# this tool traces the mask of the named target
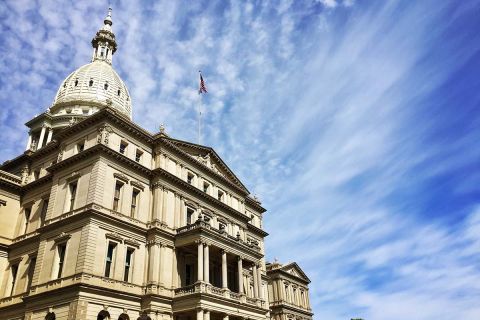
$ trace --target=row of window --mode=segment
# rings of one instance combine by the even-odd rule
[[[121,201],[123,193],[124,183],[120,181],[117,181],[115,185],[113,202],[112,209],[115,211],[120,211]],[[140,194],[140,190],[133,188],[131,196],[130,209],[130,217],[134,218],[136,215],[139,202]]]
[[[92,87],[94,85],[94,81],[93,78],[90,78],[89,83],[89,87]],[[104,84],[104,90],[108,90],[109,86],[109,84],[107,80]],[[77,77],[74,82],[74,87],[77,87],[79,84],[79,80]],[[117,91],[117,96],[121,96],[121,90],[120,87]],[[64,86],[65,89],[67,85],[67,84],[65,81]]]
[[[106,254],[105,263],[104,276],[110,278],[114,274],[114,270],[116,258],[117,250],[118,243],[113,241],[109,241]],[[123,281],[127,282],[131,281],[133,261],[135,249],[128,246],[127,248],[124,260],[123,271]]]
[[[124,155],[126,155],[128,144],[126,141],[122,140],[120,143],[119,150],[120,153]],[[135,152],[135,160],[136,162],[140,162],[142,158],[143,154],[143,151],[137,148]]]
[[[217,193],[216,196],[217,200],[224,202],[225,192],[219,189],[217,189]],[[187,183],[191,184],[192,186],[194,183],[195,175],[191,172],[189,171],[187,174]],[[209,195],[211,186],[207,181],[203,181],[202,190]]]

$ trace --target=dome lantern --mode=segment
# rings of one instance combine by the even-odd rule
[[[116,52],[117,48],[117,44],[115,39],[115,35],[112,30],[112,10],[113,9],[109,8],[108,13],[104,21],[104,26],[98,30],[91,43],[93,48],[92,62],[96,60],[100,60],[105,61],[108,63],[112,63],[112,55]]]

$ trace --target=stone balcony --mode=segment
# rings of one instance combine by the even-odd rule
[[[208,222],[199,219],[195,223],[176,229],[176,236],[175,245],[179,247],[191,244],[198,240],[205,241],[210,241],[216,245],[217,247],[226,249],[233,253],[243,256],[249,257],[253,262],[264,256],[263,255],[260,248],[257,243],[247,242],[241,239],[240,236],[235,237],[230,235],[224,230],[220,230],[211,226]]]
[[[266,302],[260,299],[249,297],[244,294],[233,292],[228,289],[219,288],[212,285],[208,283],[202,282],[197,282],[194,284],[183,287],[174,290],[174,298],[186,297],[195,296],[202,296],[202,295],[215,297],[216,298],[222,298],[223,300],[242,305],[251,306],[260,308],[265,309],[267,308]]]

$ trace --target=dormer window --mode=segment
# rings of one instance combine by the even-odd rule
[[[82,143],[78,143],[76,147],[77,147],[77,153],[81,152],[83,151],[85,146],[84,142],[80,142]]]
[[[203,185],[203,191],[206,193],[208,193],[210,185],[208,184],[210,183],[204,182]]]
[[[68,83],[64,82],[63,87],[66,88],[67,84]]]
[[[90,79],[89,83],[89,87],[92,87],[94,82],[93,79]]]
[[[74,83],[74,86],[77,87],[79,82],[77,78]]]
[[[128,143],[124,142],[126,141],[121,141],[119,149],[119,151],[121,154],[125,154],[127,146],[128,146]]]
[[[104,90],[108,90],[108,82],[104,84]]]
[[[117,95],[120,96],[121,92],[120,88],[119,90],[118,88]]]
[[[137,149],[136,152],[135,156],[135,160],[136,162],[140,162],[142,157],[143,153],[141,150]]]
[[[191,184],[193,183],[194,175],[190,172],[188,172],[187,177],[187,183]]]

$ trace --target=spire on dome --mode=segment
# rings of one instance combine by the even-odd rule
[[[112,24],[112,9],[113,8],[109,7],[107,16],[106,17],[104,20],[104,24],[107,25],[107,24],[111,26]]]
[[[105,61],[111,64],[113,55],[117,49],[117,45],[114,34],[112,30],[112,9],[111,6],[108,10],[108,13],[104,20],[104,24],[102,28],[98,31],[92,41],[93,52],[92,61],[99,60]]]

